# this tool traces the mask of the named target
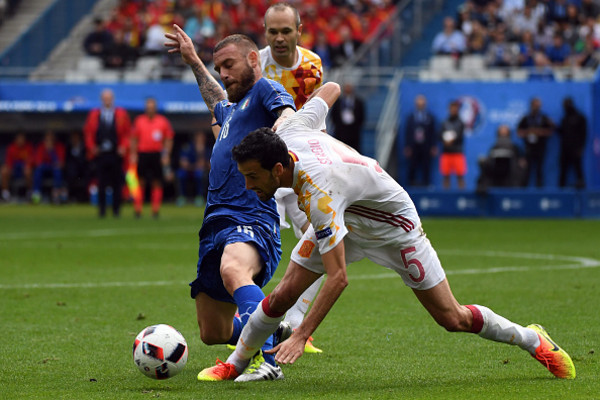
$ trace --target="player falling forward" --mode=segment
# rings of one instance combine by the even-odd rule
[[[276,135],[270,128],[261,128],[249,134],[231,153],[246,181],[246,187],[256,192],[262,201],[268,201],[279,187],[292,187],[298,195],[299,202],[311,224],[293,251],[290,263],[282,280],[251,316],[241,335],[235,350],[225,364],[242,373],[252,356],[275,330],[287,311],[305,289],[324,273],[328,275],[311,309],[300,326],[290,338],[274,348],[276,361],[283,364],[294,363],[303,353],[304,342],[317,328],[347,285],[346,264],[366,258],[397,272],[438,324],[451,332],[473,332],[486,339],[517,345],[527,351],[557,377],[571,379],[575,377],[575,368],[569,355],[557,345],[540,325],[521,326],[506,319],[484,306],[459,304],[453,295],[438,257],[423,230],[415,206],[408,195],[377,163],[318,130],[330,107],[339,95],[339,85],[329,82],[298,112],[280,125]],[[235,381],[254,381],[262,377],[244,373]]]

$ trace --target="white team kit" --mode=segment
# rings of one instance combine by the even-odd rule
[[[307,269],[319,273],[325,272],[321,256],[344,240],[346,260],[348,264],[365,258],[399,273],[407,286],[422,290],[434,287],[446,277],[436,253],[423,231],[415,206],[406,191],[373,160],[319,130],[328,112],[328,105],[318,97],[305,104],[303,108],[283,123],[276,131],[286,144],[295,163],[293,189],[298,195],[298,206],[308,215],[311,225],[297,244],[291,256],[292,260]]]

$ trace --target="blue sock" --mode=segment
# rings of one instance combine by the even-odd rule
[[[265,296],[259,287],[255,285],[246,285],[248,286],[243,286],[234,291],[233,296],[235,302],[238,307],[238,311],[240,315],[242,326],[246,325],[248,318]],[[269,350],[273,348],[273,336],[271,335],[265,343],[262,348],[265,361],[272,365],[276,365],[274,358],[274,355],[264,353],[265,350]],[[235,333],[235,324],[234,326],[234,335]],[[239,338],[239,333],[237,335]]]
[[[233,320],[233,332],[232,336],[227,342],[227,344],[233,345],[235,346],[236,345],[240,335],[243,327],[241,319],[238,317],[234,317]]]

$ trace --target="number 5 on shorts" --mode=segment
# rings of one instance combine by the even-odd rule
[[[418,270],[419,274],[416,278],[412,273],[409,273],[410,278],[415,282],[421,282],[425,276],[425,272],[422,264],[419,260],[415,258],[411,258],[407,259],[407,254],[416,252],[416,248],[414,246],[412,247],[401,250],[401,255],[404,265],[404,266],[408,271],[410,265],[414,265]]]

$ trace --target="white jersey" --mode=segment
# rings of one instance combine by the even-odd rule
[[[323,254],[334,248],[348,235],[354,240],[360,242],[361,247],[372,248],[386,245],[407,243],[413,238],[422,234],[420,221],[413,203],[403,188],[380,167],[376,161],[361,154],[318,129],[327,115],[328,105],[321,99],[316,97],[280,126],[277,132],[285,142],[295,162],[293,189],[297,193],[299,207],[303,209],[312,225],[317,240],[319,253]]]

